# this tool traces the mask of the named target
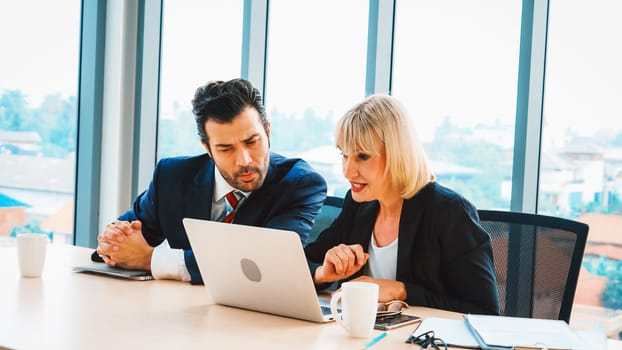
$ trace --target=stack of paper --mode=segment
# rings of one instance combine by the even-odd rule
[[[414,333],[415,336],[418,336],[429,331],[434,331],[436,337],[440,338],[449,346],[454,346],[479,349],[479,344],[473,336],[462,319],[451,319],[436,317],[428,317],[423,320]]]
[[[583,338],[579,337],[564,321],[500,316],[476,315],[465,315],[463,320],[459,320],[440,318],[425,318],[415,333],[416,336],[429,331],[434,331],[436,337],[440,338],[450,346],[492,350],[501,350],[525,348],[530,349],[547,349],[551,350],[562,349],[583,350],[594,349],[583,342]]]
[[[587,350],[588,348],[583,342],[581,338],[576,335],[564,321],[558,320],[537,319],[527,318],[494,316],[482,315],[464,315],[466,325],[472,332],[482,349],[506,349],[516,347],[559,349]]]

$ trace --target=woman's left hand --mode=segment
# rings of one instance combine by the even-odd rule
[[[374,278],[367,276],[359,276],[351,281],[369,282],[377,284],[379,287],[379,303],[387,302],[393,300],[405,300],[407,295],[404,283],[403,282],[385,279],[380,279]]]

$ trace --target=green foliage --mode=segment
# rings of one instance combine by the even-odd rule
[[[447,116],[435,131],[435,138],[432,145],[425,145],[429,158],[433,160],[441,160],[480,171],[467,177],[455,178],[443,178],[440,182],[462,194],[480,208],[509,208],[509,201],[501,196],[501,183],[511,180],[512,168],[511,153],[496,144],[472,140],[472,129],[460,127],[452,123]],[[57,157],[64,157],[76,151],[77,139],[77,100],[74,96],[64,99],[58,93],[46,96],[40,106],[33,108],[28,106],[25,95],[20,90],[5,90],[0,96],[0,129],[15,131],[36,131],[42,138],[41,150],[44,156]],[[317,147],[334,145],[334,137],[333,114],[319,115],[313,108],[308,108],[301,114],[290,114],[274,109],[269,114],[271,125],[271,150],[287,155],[296,155]],[[158,157],[199,154],[205,152],[199,141],[193,115],[190,110],[173,105],[172,118],[160,117],[158,128]],[[577,202],[570,213],[559,213],[550,203],[542,202],[540,207],[556,215],[565,215],[572,217],[585,211],[596,212],[622,213],[622,200],[614,195],[609,197],[609,203],[602,203],[596,199],[591,203]],[[614,145],[621,144],[622,134],[609,135],[608,142]]]
[[[622,309],[622,261],[616,261],[616,267],[608,271],[607,276],[608,277],[606,285],[601,296],[601,300],[604,307],[617,310]]]
[[[180,111],[175,112],[177,119],[160,118],[158,126],[158,157],[182,156],[200,154],[205,152],[204,148],[201,146],[196,125],[193,114],[189,111]]]
[[[36,108],[30,108],[27,104],[24,94],[18,90],[7,90],[0,97],[0,129],[14,131],[34,131],[38,133],[42,140],[41,146],[43,155],[53,157],[65,157],[70,153],[76,151],[77,137],[77,99],[73,96],[63,99],[59,93],[46,96],[40,106]]]
[[[607,213],[614,213],[618,214],[622,213],[622,198],[616,193],[611,193],[609,197],[609,202],[607,206],[606,206],[608,210]]]
[[[334,145],[334,127],[332,122],[330,122],[331,115],[319,116],[313,109],[309,108],[304,111],[302,116],[282,113],[276,109],[273,109],[270,115],[271,125],[271,149],[277,152],[287,154],[292,154],[301,153],[316,147],[330,145]]]
[[[604,289],[600,297],[602,304],[604,307],[617,310],[622,308],[622,261],[615,260],[602,255],[596,256],[592,255],[588,255],[583,257],[582,266],[591,273],[597,276],[606,277],[607,281]]]
[[[15,237],[19,234],[24,233],[36,233],[48,235],[48,239],[53,240],[53,233],[44,230],[40,228],[40,224],[39,220],[32,220],[32,221],[22,226],[14,226],[9,235],[11,237]]]
[[[31,111],[27,109],[26,96],[19,90],[6,90],[0,97],[0,129],[19,131],[26,131],[31,121]]]
[[[501,197],[501,183],[508,178],[508,174],[512,174],[511,160],[506,159],[506,153],[499,145],[482,142],[466,142],[459,138],[451,138],[440,136],[441,140],[435,139],[433,145],[424,145],[430,159],[441,159],[448,162],[480,171],[480,173],[472,175],[468,180],[460,179],[454,179],[439,181],[444,185],[458,192],[470,200],[479,208],[509,208],[509,202]],[[456,129],[448,125],[444,124],[438,128]],[[438,132],[435,135],[449,135]]]

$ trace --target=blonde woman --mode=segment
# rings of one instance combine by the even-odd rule
[[[342,155],[343,174],[352,186],[346,195],[342,212],[329,228],[322,232],[316,241],[305,247],[315,285],[321,290],[335,281],[359,280],[377,283],[380,288],[379,301],[403,300],[410,304],[437,308],[465,313],[499,314],[499,305],[490,237],[480,225],[476,208],[461,195],[437,183],[410,117],[397,99],[387,95],[372,95],[356,105],[339,120],[336,129],[336,144]]]

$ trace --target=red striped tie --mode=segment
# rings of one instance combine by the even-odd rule
[[[229,205],[230,210],[226,215],[223,221],[223,222],[227,223],[231,223],[233,221],[235,214],[235,210],[239,202],[238,198],[234,192],[236,191],[232,191],[226,194],[225,198]]]

